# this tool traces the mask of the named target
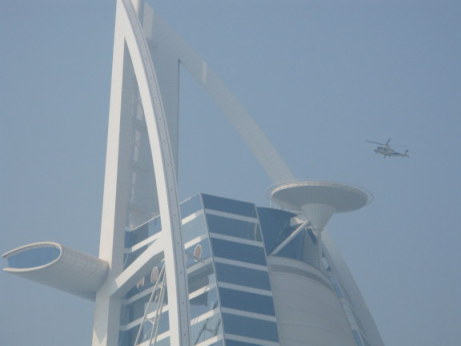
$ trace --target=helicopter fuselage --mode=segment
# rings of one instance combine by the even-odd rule
[[[404,157],[409,157],[409,156],[406,150],[404,153],[398,152],[389,147],[385,147],[381,146],[374,149],[374,151],[375,153],[383,155],[385,157],[389,156]]]

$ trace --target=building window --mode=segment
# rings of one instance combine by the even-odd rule
[[[208,238],[206,238],[201,241],[189,247],[185,250],[186,256],[186,263],[187,269],[197,263],[203,263],[207,259],[211,257],[211,253],[210,246]]]
[[[139,332],[140,324],[136,324],[136,325],[126,330],[121,330],[119,340],[119,345],[134,345],[138,332]],[[158,331],[158,335],[161,339],[160,341],[158,336],[156,345],[169,345],[169,338],[162,338],[160,334],[167,332],[169,329],[168,311],[160,315],[159,322]],[[142,327],[142,329],[137,344],[140,344],[145,341],[150,339],[152,335],[153,329],[153,324],[147,320],[146,320]]]
[[[258,346],[261,344],[255,344],[251,343],[243,342],[232,340],[230,340],[226,339],[226,346]]]
[[[207,228],[205,218],[203,214],[186,223],[181,226],[181,230],[183,235],[183,239],[184,243],[186,243],[195,238],[199,237],[199,236],[207,233]]]
[[[133,230],[127,230],[125,233],[125,247],[130,247],[146,239],[151,236],[160,232],[161,230],[161,222],[160,217],[157,217],[143,225]]]
[[[191,326],[190,330],[190,334],[191,342],[194,345],[216,336],[217,335],[222,334],[222,325],[219,312]]]
[[[210,233],[217,233],[251,240],[262,241],[259,228],[258,224],[254,223],[237,220],[220,216],[207,214],[207,221]]]
[[[204,207],[206,209],[216,210],[234,214],[236,214],[256,218],[256,212],[254,204],[218,197],[204,194],[202,195]]]
[[[224,313],[222,316],[226,335],[227,334],[232,334],[244,336],[259,339],[273,341],[277,342],[278,340],[277,328],[276,323],[247,317],[232,315],[233,314]]]
[[[258,294],[234,290],[226,288],[219,288],[219,292],[221,301],[221,306],[239,310],[274,316],[275,314],[272,297]]]
[[[212,247],[214,256],[245,262],[253,263],[262,265],[266,265],[266,260],[264,251],[264,247],[259,247],[243,244],[227,241],[219,239],[211,238]]]
[[[197,290],[203,287],[210,285],[210,283],[214,283],[215,281],[213,268],[211,263],[204,265],[200,265],[197,269],[188,274],[188,285],[189,293],[195,292]]]
[[[131,264],[147,249],[147,245],[146,245],[142,247],[134,251],[135,252],[128,253],[124,255],[124,268],[126,268]]]
[[[180,204],[180,208],[181,218],[185,218],[186,216],[190,215],[199,210],[202,209],[202,205],[200,195],[196,195],[184,201]]]
[[[130,303],[123,306],[122,309],[122,313],[121,324],[127,324],[143,317],[146,311],[150,296],[151,291],[149,293]],[[158,303],[151,302],[148,313],[152,313],[152,312],[156,311]],[[168,303],[167,294],[164,295],[164,300],[163,304],[166,306]],[[159,294],[158,290],[156,294]]]
[[[268,272],[264,271],[258,270],[221,263],[216,262],[215,265],[217,277],[219,282],[223,282],[250,287],[267,290],[271,289]]]
[[[190,318],[192,319],[197,317],[209,311],[216,309],[218,305],[218,301],[216,288],[207,291],[201,294],[194,298],[190,299]]]

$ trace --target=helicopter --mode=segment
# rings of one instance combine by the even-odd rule
[[[398,157],[409,157],[408,152],[408,150],[405,150],[405,152],[399,152],[391,148],[389,144],[391,139],[390,138],[385,142],[387,143],[382,143],[366,140],[366,142],[379,145],[374,150],[375,153],[383,155],[385,159],[388,156],[393,157],[391,156]]]

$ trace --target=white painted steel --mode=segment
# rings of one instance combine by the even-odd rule
[[[348,298],[347,303],[350,304],[355,318],[357,318],[360,324],[360,329],[366,337],[369,344],[373,346],[385,346],[378,329],[363,297],[353,278],[353,277],[329,233],[327,231],[322,233],[322,240],[327,250],[330,263],[339,282],[346,293]]]
[[[122,17],[126,26],[125,34],[127,47],[131,55],[145,116],[154,166],[155,175],[164,240],[165,267],[168,284],[169,317],[170,327],[170,342],[174,345],[189,345],[189,322],[188,309],[187,278],[182,237],[180,227],[179,203],[177,198],[174,156],[170,144],[168,127],[153,62],[138,18],[130,0],[123,0],[126,17]]]
[[[128,267],[121,273],[117,277],[106,280],[106,282],[101,290],[104,289],[106,293],[110,296],[122,298],[136,283],[152,269],[152,267],[162,260],[163,255],[164,245],[160,242],[156,242],[151,245]]]
[[[329,345],[356,346],[347,321],[333,289],[325,284],[328,280],[320,271],[311,266],[301,262],[285,258],[270,256],[269,261],[270,268],[269,272],[277,320],[280,344],[286,346],[310,346]],[[301,272],[305,272],[311,275],[302,275]]]
[[[163,70],[172,72],[171,60],[176,61],[176,69],[180,68],[179,63],[183,64],[199,85],[201,85],[214,102],[219,106],[228,120],[241,137],[264,170],[274,182],[279,182],[293,180],[294,176],[280,155],[246,109],[240,103],[204,60],[157,15],[151,9],[146,7],[144,13],[147,23],[147,17],[153,26],[145,26],[146,36],[153,41],[154,61],[160,61]],[[174,88],[169,87],[168,95],[174,99],[172,95]],[[172,81],[174,86],[178,75],[174,72]],[[161,71],[158,76],[163,76]]]
[[[166,281],[164,277],[165,266],[163,265],[158,277],[153,287],[152,287],[148,302],[146,306],[144,315],[143,315],[141,323],[140,323],[136,338],[135,339],[134,345],[137,345],[145,322],[151,320],[146,317],[150,311],[150,307],[157,290],[159,283],[162,285],[161,292],[159,296],[153,325],[157,328],[158,326],[158,318],[160,309],[159,305],[160,303],[162,308],[164,303],[163,299],[164,285]],[[157,331],[154,336],[157,337]],[[151,343],[149,340],[149,344]]]
[[[313,227],[317,233],[322,231],[328,222],[336,211],[336,209],[331,205],[319,203],[309,203],[301,206],[302,215],[309,219]]]
[[[155,175],[151,178],[155,181],[162,228],[166,272],[168,284],[170,339],[172,345],[189,345],[189,327],[187,285],[183,246],[180,229],[180,219],[176,188],[175,161],[169,138],[169,131],[155,70],[137,13],[130,0],[118,0],[114,49],[114,59],[108,146],[102,229],[101,234],[101,257],[109,259],[111,266],[111,277],[116,277],[122,272],[123,238],[127,220],[129,194],[126,187],[131,180],[131,173],[128,169],[129,165],[123,165],[118,161],[125,159],[121,154],[124,132],[129,131],[130,127],[123,127],[122,102],[124,88],[137,84],[145,120]],[[120,310],[120,298],[115,294],[108,297],[108,291],[105,289],[100,292],[100,299],[96,300],[93,345],[116,345],[118,335],[119,321],[112,317],[114,312]],[[126,76],[126,65],[131,61],[137,82],[128,86],[124,84]]]
[[[124,143],[120,139],[122,133],[122,101],[124,77],[124,66],[128,59],[125,53],[125,41],[123,31],[123,27],[119,24],[122,11],[121,2],[117,1],[116,10],[111,87],[108,132],[102,212],[99,253],[99,257],[107,261],[110,266],[109,280],[118,276],[123,270],[124,235],[127,216],[128,193],[126,189],[122,192],[123,182],[130,180],[130,174],[124,161],[128,155],[121,155]],[[118,343],[121,299],[112,297],[104,287],[97,292],[94,312],[92,346],[116,345]]]

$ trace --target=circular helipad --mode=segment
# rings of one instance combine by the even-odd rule
[[[369,194],[358,188],[342,184],[323,181],[294,181],[280,184],[272,188],[269,192],[271,199],[280,206],[295,211],[301,211],[303,206],[310,204],[321,204],[333,207],[335,212],[346,212],[358,209],[366,205],[371,198]]]

